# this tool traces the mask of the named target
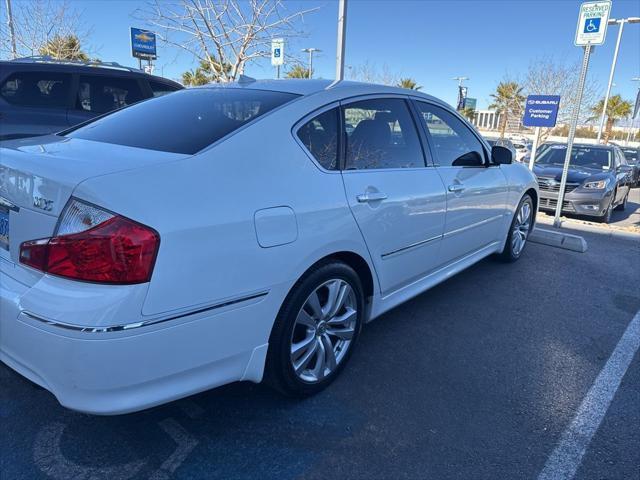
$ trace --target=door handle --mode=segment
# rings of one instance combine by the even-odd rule
[[[380,201],[387,199],[387,195],[381,192],[368,192],[363,194],[357,195],[356,199],[360,203]]]
[[[448,186],[448,190],[451,192],[456,192],[454,193],[461,192],[466,189],[465,188],[464,185],[460,184],[454,184]]]

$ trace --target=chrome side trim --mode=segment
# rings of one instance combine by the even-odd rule
[[[387,257],[402,253],[410,249],[418,247],[435,240],[442,239],[444,235],[438,235],[433,237],[417,242],[390,252],[382,254],[381,258],[385,259]]]
[[[495,216],[488,218],[476,223],[469,225],[447,232],[445,232],[444,236],[445,238],[465,231],[474,228],[494,221],[500,219],[506,215],[500,214]]]
[[[199,309],[164,318],[159,318],[126,324],[100,327],[76,325],[47,319],[27,311],[22,311],[23,314],[30,318],[41,322],[51,326],[84,333],[106,333],[124,331],[147,326],[154,325],[222,308],[248,301],[264,297],[270,292],[267,291],[262,292],[230,300]]]

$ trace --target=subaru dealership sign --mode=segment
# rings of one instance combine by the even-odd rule
[[[526,100],[524,116],[523,117],[523,125],[530,127],[555,127],[559,108],[560,96],[554,95],[529,95]]]

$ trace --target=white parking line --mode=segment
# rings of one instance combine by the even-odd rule
[[[592,438],[599,427],[620,384],[636,352],[640,346],[640,310],[630,322],[609,359],[591,387],[579,408],[575,417],[563,434],[559,443],[551,454],[537,480],[569,480],[573,478],[581,462],[585,452]]]

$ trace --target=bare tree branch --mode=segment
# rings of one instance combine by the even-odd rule
[[[156,33],[161,42],[180,49],[193,55],[199,62],[209,63],[212,71],[217,71],[216,65],[231,65],[230,69],[223,68],[220,72],[220,81],[234,81],[247,64],[257,59],[270,56],[270,42],[275,37],[290,38],[302,35],[299,25],[305,15],[318,9],[314,8],[288,13],[282,0],[174,0],[168,1],[148,0],[146,7],[137,10],[133,16],[158,29]]]

